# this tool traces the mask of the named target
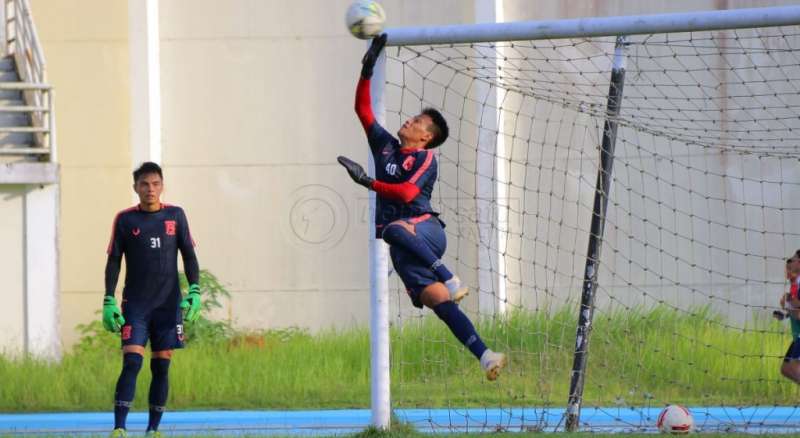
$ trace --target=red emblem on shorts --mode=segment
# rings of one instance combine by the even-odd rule
[[[140,229],[138,228],[136,228],[132,230],[132,234],[135,236],[138,236],[140,233]]]
[[[165,227],[165,231],[167,235],[173,235],[173,237],[176,233],[176,221],[172,220],[166,220],[168,221],[164,221]]]
[[[121,336],[122,340],[128,340],[131,338],[132,334],[132,326],[130,325],[125,325],[124,327],[123,325],[121,332]]]
[[[409,156],[407,157],[406,157],[402,164],[403,170],[404,168],[407,172],[408,171],[413,167],[415,160],[414,156]]]

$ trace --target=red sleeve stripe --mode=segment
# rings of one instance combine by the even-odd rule
[[[361,78],[358,83],[356,91],[355,108],[356,113],[365,131],[376,121],[371,107],[370,84],[370,80],[368,79]]]
[[[415,184],[419,179],[427,170],[430,166],[433,159],[433,152],[427,149],[425,160],[415,174],[410,178],[409,183]]]
[[[137,209],[138,205],[123,210],[117,213],[112,224],[112,231],[109,243],[106,252],[109,256],[111,253],[115,238],[115,234],[118,221],[120,216],[125,213]]]
[[[409,203],[420,193],[420,189],[415,185],[407,182],[396,184],[382,182],[375,180],[372,185],[372,189],[376,191],[377,194],[383,198],[405,203]]]

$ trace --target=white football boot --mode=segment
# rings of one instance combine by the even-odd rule
[[[497,379],[500,373],[501,369],[505,367],[507,363],[507,358],[505,354],[492,351],[488,348],[482,355],[480,359],[480,364],[482,369],[486,374],[486,376],[489,381],[493,381]]]

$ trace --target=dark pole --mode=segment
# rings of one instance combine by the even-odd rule
[[[574,356],[566,418],[566,430],[572,432],[578,429],[584,385],[589,343],[594,306],[595,291],[597,286],[598,265],[602,245],[606,214],[609,196],[617,130],[617,120],[620,112],[625,72],[625,49],[627,44],[625,36],[619,36],[616,41],[614,57],[607,103],[607,115],[604,126],[600,157],[601,164],[597,175],[592,218],[585,269],[576,338]]]

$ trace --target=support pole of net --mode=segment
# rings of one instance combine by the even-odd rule
[[[370,315],[371,423],[374,427],[385,430],[389,430],[391,413],[390,390],[390,366],[389,353],[390,349],[389,330],[388,245],[381,239],[376,238],[375,224],[376,204],[376,196],[374,191],[369,191],[369,199],[370,221],[369,225]],[[378,123],[385,124],[384,90],[386,59],[385,54],[381,54],[375,66],[371,86],[372,108]],[[375,164],[370,153],[369,160],[369,173],[375,176]]]
[[[626,37],[618,36],[616,42],[607,105],[600,155],[600,165],[597,175],[592,217],[578,321],[566,419],[566,430],[572,432],[578,429],[581,405],[585,381],[585,373],[588,355],[589,339],[594,308],[595,293],[597,286],[598,269],[602,244],[613,167],[614,153],[617,131],[617,123],[622,101],[626,62]]]

